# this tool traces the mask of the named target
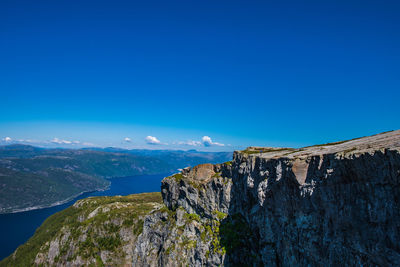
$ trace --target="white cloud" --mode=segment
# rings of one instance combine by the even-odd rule
[[[211,141],[213,140],[208,136],[203,136],[200,141],[191,140],[187,141],[183,141],[175,142],[174,144],[180,145],[197,146],[203,146],[207,147],[214,146],[225,146],[225,144]]]
[[[19,139],[16,141],[24,143],[31,143],[35,142],[35,141],[28,139]]]
[[[198,146],[201,146],[202,144],[202,142],[198,141],[191,140],[187,141],[180,141],[175,143],[175,144],[180,145]]]
[[[95,144],[88,142],[83,142],[76,140],[72,141],[60,139],[58,138],[53,138],[50,142],[55,144],[64,145],[73,145],[90,146],[95,146]]]
[[[87,146],[95,146],[95,144],[88,142],[83,142],[82,145]]]
[[[57,144],[72,144],[72,141],[57,139],[59,138],[54,138],[49,142]]]
[[[13,139],[9,137],[5,137],[4,139],[3,137],[3,141],[7,142],[11,142],[12,140]]]
[[[132,141],[131,138],[127,137],[123,139],[125,140],[123,141],[130,143]]]
[[[194,146],[199,146],[202,144],[200,143],[202,142],[198,141],[191,140],[187,142],[187,145]]]
[[[212,145],[212,141],[210,137],[208,136],[203,136],[202,138],[202,142],[204,145],[205,146],[210,146]]]
[[[204,146],[208,147],[213,146],[225,146],[224,144],[216,142],[213,142],[211,138],[208,136],[203,136],[202,138],[202,142]]]
[[[161,142],[155,137],[151,136],[147,136],[145,139],[147,143],[147,144],[158,145],[156,144],[161,144]]]

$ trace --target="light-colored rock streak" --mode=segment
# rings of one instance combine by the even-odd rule
[[[309,164],[307,163],[305,159],[295,159],[294,164],[293,162],[292,170],[294,174],[296,177],[296,179],[299,183],[301,185],[305,184],[306,179],[307,177],[307,173]]]

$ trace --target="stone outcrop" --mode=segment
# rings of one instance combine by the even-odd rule
[[[164,202],[169,209],[174,210],[179,207],[183,207],[187,213],[195,213],[208,218],[213,218],[213,212],[218,211],[226,213],[228,212],[231,194],[231,187],[232,183],[230,178],[231,170],[230,165],[222,164],[210,165],[212,164],[203,164],[191,168],[187,168],[182,171],[182,173],[166,178],[162,181],[161,191],[164,201]]]
[[[165,209],[157,210],[145,219],[143,233],[139,238],[135,249],[134,266],[202,266],[206,265],[217,266],[222,265],[225,253],[223,245],[221,245],[219,233],[220,223],[227,215],[230,201],[232,181],[223,174],[231,172],[226,164],[220,165],[203,164],[192,168],[186,168],[181,173],[165,178],[162,182],[161,190],[165,205]]]

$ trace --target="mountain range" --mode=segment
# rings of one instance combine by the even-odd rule
[[[128,150],[115,148],[75,149],[48,149],[24,145],[10,145],[0,147],[0,213],[15,212],[55,205],[67,201],[84,192],[106,189],[112,181],[111,177],[120,177],[151,174],[169,174],[177,171],[181,168],[209,162],[213,163],[230,160],[232,153],[222,152],[174,151],[162,150],[157,151],[147,150]]]

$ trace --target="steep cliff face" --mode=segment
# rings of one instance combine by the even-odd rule
[[[202,164],[166,178],[162,182],[161,191],[164,205],[149,205],[130,227],[141,231],[127,236],[124,261],[118,261],[118,249],[111,252],[106,248],[88,250],[84,242],[75,242],[72,251],[57,257],[64,265],[77,266],[76,258],[70,255],[86,255],[85,263],[96,263],[96,259],[107,265],[106,259],[115,265],[152,266],[364,266],[400,266],[400,130],[369,137],[299,149],[251,147],[243,151],[236,151],[231,162],[220,164]],[[41,252],[32,257],[37,264],[51,265],[52,254],[48,247],[54,238],[39,246]],[[112,218],[111,210],[102,209],[102,218]],[[98,225],[90,231],[104,234],[104,226]],[[60,227],[61,231],[54,235],[62,244],[64,227]],[[86,212],[82,222],[88,221]],[[79,226],[83,234],[86,228]],[[123,215],[129,219],[129,212]],[[96,208],[91,204],[91,211]],[[95,248],[98,241],[94,239]],[[108,258],[104,255],[114,255]]]
[[[140,260],[133,263],[142,264],[175,266],[177,262],[193,265],[212,265],[323,266],[349,265],[354,266],[400,266],[400,131],[395,131],[365,138],[299,149],[251,147],[244,151],[234,152],[233,162],[217,165],[201,165],[164,179],[162,183],[162,196],[167,209],[164,213],[158,212],[148,217],[145,222],[143,235],[139,237],[135,252]],[[182,214],[197,219],[196,223],[184,222]],[[179,245],[185,240],[195,241],[189,248]],[[151,250],[153,257],[146,257]],[[167,222],[162,228],[160,222]]]
[[[399,190],[400,172],[400,156],[397,150],[383,149],[378,151],[362,152],[352,152],[318,155],[310,155],[303,158],[268,158],[249,156],[238,153],[235,158],[232,194],[235,196],[232,200],[229,213],[239,213],[243,215],[253,231],[258,235],[258,253],[263,263],[269,266],[303,266],[307,265],[318,266],[326,265],[331,266],[346,265],[357,266],[400,266],[399,230],[400,222]]]

